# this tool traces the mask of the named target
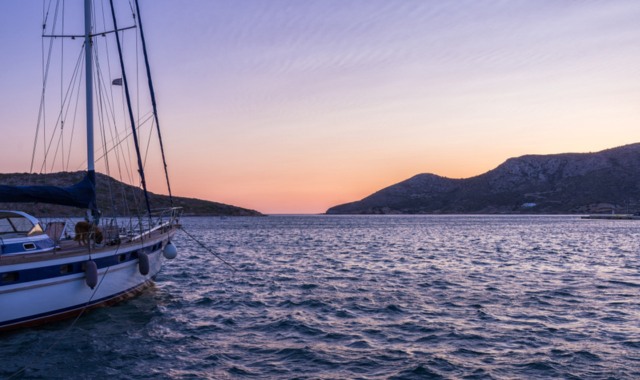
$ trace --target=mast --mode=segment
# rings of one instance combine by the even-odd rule
[[[151,218],[151,210],[148,192],[147,189],[143,163],[140,148],[136,126],[134,118],[126,72],[124,64],[122,49],[118,32],[118,27],[113,0],[110,0],[110,5],[115,32],[122,77],[123,81],[128,112],[136,153],[138,165],[138,169],[144,194],[148,217]]]
[[[145,64],[146,68],[148,82],[153,110],[154,117],[158,134],[158,138],[163,162],[168,192],[171,206],[173,206],[173,199],[170,184],[167,164],[166,161],[164,147],[160,127],[157,109],[157,106],[153,84],[151,76],[150,66],[148,57],[142,22],[138,0],[135,0],[136,12],[138,16],[138,20]]]
[[[93,79],[92,58],[91,23],[92,7],[91,0],[84,0],[84,14],[85,28],[84,43],[85,47],[86,97],[86,118],[87,152],[87,175],[95,190],[95,168],[94,147],[93,104]],[[96,196],[94,190],[92,202],[93,207],[91,211],[96,223],[97,221],[97,215]]]

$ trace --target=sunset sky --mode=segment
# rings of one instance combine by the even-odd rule
[[[640,141],[640,1],[577,1],[527,0],[501,1],[355,0],[141,0],[142,15],[149,48],[174,195],[202,198],[254,209],[267,213],[320,213],[337,204],[353,201],[419,173],[430,173],[461,179],[480,174],[512,157],[527,154],[597,151]],[[42,84],[41,43],[42,1],[2,0],[0,4],[0,172],[28,172]],[[152,191],[165,192],[162,177],[149,183]]]

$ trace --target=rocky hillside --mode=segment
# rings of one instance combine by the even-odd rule
[[[614,212],[623,213],[640,211],[640,144],[632,144],[595,153],[542,155],[528,155],[510,159],[491,171],[469,179],[451,179],[429,174],[419,174],[409,179],[381,190],[359,201],[332,207],[326,212],[330,214],[374,214],[403,213],[410,214],[433,213],[579,213]]]
[[[141,189],[123,183],[103,174],[96,173],[97,193],[97,202],[104,215],[123,215],[129,210],[145,210],[144,196]],[[173,196],[173,207],[183,207],[184,215],[203,216],[256,216],[263,215],[256,211],[219,203],[190,198],[179,197]],[[13,173],[9,174],[0,174],[0,185],[41,185],[70,186],[80,181],[84,177],[84,172],[59,172],[61,173],[43,174]],[[0,209],[7,209],[22,210],[37,216],[84,216],[84,211],[76,208],[39,203],[35,204],[21,203],[22,204],[6,203],[0,205]],[[150,193],[150,202],[153,209],[170,207],[170,201],[168,196]]]

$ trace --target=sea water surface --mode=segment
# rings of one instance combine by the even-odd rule
[[[184,218],[184,228],[237,270],[232,270],[182,232],[174,239],[180,254],[158,275],[156,286],[139,297],[116,306],[93,311],[77,320],[0,335],[0,378],[221,379],[259,378],[290,379],[517,379],[557,378],[574,379],[640,379],[640,221],[583,220],[573,216],[272,216],[261,218]]]

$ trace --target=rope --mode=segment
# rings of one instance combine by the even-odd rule
[[[45,159],[40,169],[41,172],[47,170],[46,165],[46,159],[49,155],[50,150],[52,149],[55,136],[57,129],[60,131],[58,144],[55,147],[55,152],[53,155],[50,171],[53,172],[56,158],[58,157],[58,148],[63,135],[63,124],[69,112],[71,103],[71,98],[74,96],[73,91],[75,85],[80,82],[79,80],[79,74],[81,74],[81,64],[83,60],[82,51],[81,49],[72,74],[72,80],[70,81],[65,93],[64,97],[60,97],[62,102],[60,111],[54,126],[54,130],[44,152]],[[62,165],[64,168],[64,155],[62,158]],[[42,136],[45,141],[47,136]]]
[[[158,139],[160,147],[164,168],[170,202],[173,207],[173,200],[169,178],[167,162],[165,156],[164,146],[161,134],[156,102],[155,93],[151,76],[150,67],[147,52],[146,45],[138,1],[136,0],[135,3],[140,31],[140,35],[142,44],[145,63],[149,88],[152,104],[154,117],[158,135]]]
[[[237,270],[235,267],[223,259],[217,254],[214,252],[208,247],[198,240],[198,239],[188,232],[182,227],[180,227],[180,230],[193,240],[199,245],[206,250],[223,263],[233,270],[233,272],[236,272]]]
[[[91,302],[95,296],[111,267],[107,267],[107,269],[101,279],[99,283],[97,284],[90,297],[73,321],[70,326],[66,328],[63,332],[40,356],[40,358],[44,357],[61,341],[66,337],[75,326],[79,319],[85,312],[89,307]],[[24,373],[28,367],[24,366],[10,376],[9,376],[7,380],[12,379]],[[117,254],[118,246],[115,254]]]
[[[49,44],[48,53],[45,55],[45,47],[44,40],[42,40],[41,50],[42,56],[42,78],[43,76],[42,84],[41,99],[38,116],[31,161],[29,173],[33,173],[33,167],[34,167],[40,129],[42,127],[44,149],[46,150],[46,120],[44,119],[45,109],[45,95],[53,49],[53,45],[54,39],[50,39]],[[54,12],[54,19],[52,29],[53,31],[55,29],[57,22],[57,18],[59,7],[59,1],[56,5]],[[46,27],[46,21],[49,15],[49,10],[48,8],[43,25],[43,34]],[[44,166],[46,167],[46,157],[44,158],[45,162]],[[51,1],[48,6],[51,7]]]
[[[138,164],[138,169],[142,186],[144,191],[146,207],[149,215],[151,214],[151,210],[149,198],[141,155],[135,123],[131,106],[131,102],[128,82],[123,59],[121,42],[120,41],[119,33],[116,32],[115,35],[118,48],[120,64],[121,68],[123,81],[129,112],[129,117],[133,133],[133,137],[135,145]],[[110,0],[111,11],[115,30],[118,30],[113,0]]]

